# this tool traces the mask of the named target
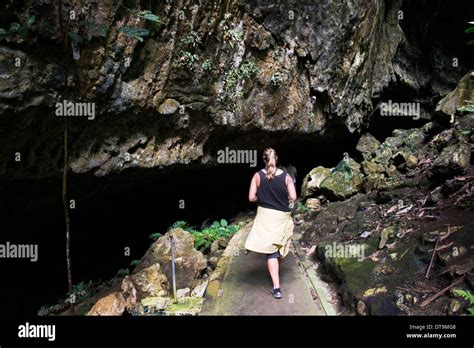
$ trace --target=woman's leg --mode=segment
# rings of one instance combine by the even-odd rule
[[[281,255],[279,251],[267,255],[267,264],[270,275],[272,279],[274,289],[279,289],[280,287],[279,271],[280,265],[280,261]]]
[[[279,269],[279,258],[273,257],[275,258],[269,258],[267,261],[268,268],[270,275],[272,279],[274,289],[278,289],[280,288]]]

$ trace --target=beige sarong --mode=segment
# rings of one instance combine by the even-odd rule
[[[291,216],[291,212],[283,212],[278,210],[261,207],[259,205],[257,212],[252,228],[246,240],[245,247],[248,250],[260,253],[270,254],[279,251],[283,258],[288,254],[294,227],[293,221]]]

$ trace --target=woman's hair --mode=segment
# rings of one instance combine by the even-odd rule
[[[273,148],[268,148],[264,150],[263,155],[263,159],[265,164],[266,176],[267,180],[272,180],[274,177],[277,169],[276,166],[276,162],[278,158],[276,152]]]

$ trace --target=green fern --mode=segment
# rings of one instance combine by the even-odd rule
[[[140,262],[140,260],[136,259],[138,260],[133,260],[130,264],[130,266],[134,266],[135,267],[136,265],[137,267]]]
[[[303,212],[308,212],[309,210],[309,208],[305,205],[300,202],[298,202],[297,205],[296,210],[301,213],[301,212],[305,213]]]
[[[463,290],[459,289],[460,290],[455,290],[454,292],[456,295],[465,299],[469,302],[470,307],[466,309],[468,310],[466,311],[470,314],[468,315],[474,315],[474,294],[467,290]]]
[[[156,233],[154,233],[149,236],[149,239],[151,239],[155,241],[156,240],[162,236],[162,234],[158,232]]]
[[[171,229],[179,228],[186,229],[188,227],[188,223],[185,221],[176,221],[175,224],[174,222],[170,228]]]

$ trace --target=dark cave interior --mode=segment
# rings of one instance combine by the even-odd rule
[[[75,200],[75,209],[71,210],[71,242],[73,283],[112,279],[119,269],[127,268],[132,260],[141,258],[151,243],[149,235],[156,232],[164,233],[176,220],[184,220],[199,228],[205,220],[230,219],[238,213],[255,209],[255,205],[247,200],[248,187],[253,173],[264,166],[261,157],[263,149],[268,146],[274,147],[278,154],[279,165],[285,166],[291,164],[297,168],[297,191],[305,174],[317,165],[334,166],[342,159],[342,154],[346,151],[352,154],[358,136],[345,134],[336,141],[314,141],[315,137],[304,136],[282,137],[277,135],[272,138],[256,135],[247,139],[259,139],[258,144],[247,143],[247,149],[257,149],[258,164],[255,168],[248,164],[220,164],[205,167],[201,164],[177,165],[164,169],[131,169],[104,177],[96,177],[91,174],[70,174],[69,185],[69,198]],[[1,201],[0,206],[3,217],[3,240],[23,244],[38,244],[39,257],[37,262],[9,259],[3,275],[9,280],[8,285],[3,287],[2,305],[9,308],[3,312],[18,315],[34,315],[42,305],[51,305],[67,295],[67,285],[65,247],[65,232],[61,188],[61,175],[45,179],[0,182]],[[221,140],[214,142],[210,153],[229,146]],[[130,256],[125,255],[125,247],[130,248]],[[184,200],[184,209],[180,209],[180,200]]]

